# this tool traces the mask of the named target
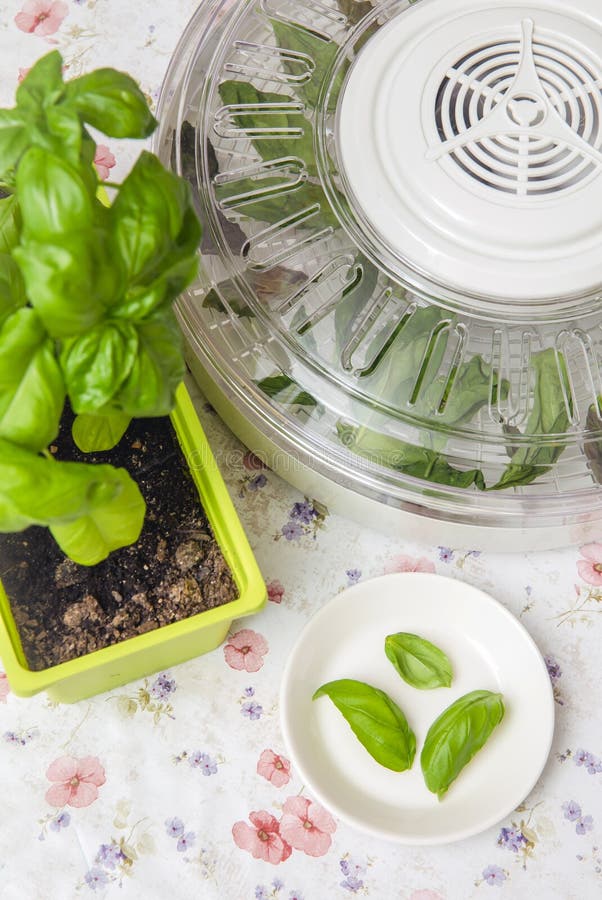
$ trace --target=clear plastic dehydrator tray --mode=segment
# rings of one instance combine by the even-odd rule
[[[156,149],[165,161],[189,180],[204,228],[201,277],[178,305],[194,371],[236,431],[302,488],[319,490],[378,523],[431,521],[462,542],[479,546],[487,534],[499,550],[582,540],[602,522],[602,246],[602,11],[597,1],[516,3],[497,0],[394,0],[370,3],[359,0],[204,0],[179,43],[162,91]]]

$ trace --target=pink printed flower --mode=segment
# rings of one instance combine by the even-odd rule
[[[249,471],[255,471],[264,469],[268,468],[264,462],[257,456],[251,451],[247,451],[243,458],[243,464],[245,468]]]
[[[335,832],[337,826],[335,821],[329,813],[320,806],[306,798],[297,796],[288,798],[283,807],[283,815],[280,822],[280,833],[284,839],[292,848],[300,850],[313,857],[318,857],[326,854],[331,844],[331,834]]]
[[[257,764],[257,773],[268,780],[274,786],[279,788],[287,784],[290,780],[290,761],[287,759],[274,753],[271,749],[266,749],[261,754]]]
[[[581,547],[580,552],[583,558],[577,561],[577,569],[581,578],[589,584],[596,586],[602,585],[602,543],[592,543]]]
[[[54,34],[58,29],[68,13],[68,5],[60,0],[25,0],[21,11],[15,16],[14,20],[18,28],[27,33],[32,33],[44,37]]]
[[[275,603],[280,604],[285,593],[285,589],[279,580],[273,580],[267,584],[267,590],[268,600]]]
[[[421,890],[417,890],[412,893],[409,900],[444,900],[441,894],[438,893],[429,889],[423,889]]]
[[[251,853],[254,858],[263,860],[272,864],[276,865],[288,859],[292,851],[288,843],[284,841],[279,832],[279,824],[276,818],[266,811],[262,810],[257,812],[250,812],[249,817],[253,827],[242,821],[235,823],[232,829],[233,839],[238,847]]]
[[[418,572],[435,573],[435,565],[425,557],[415,558],[402,554],[394,557],[386,564],[384,570],[385,574],[401,572]]]
[[[55,783],[48,790],[45,796],[48,803],[53,806],[60,807],[67,805],[78,808],[89,806],[98,796],[98,787],[105,783],[105,772],[98,758],[90,756],[78,759],[68,756],[63,756],[54,761],[48,768],[46,775],[49,780]]]
[[[10,691],[10,687],[7,676],[4,672],[0,672],[0,703],[6,703],[6,699]]]
[[[231,668],[238,670],[245,670],[249,672],[257,672],[264,664],[263,656],[268,652],[269,647],[265,637],[249,629],[242,629],[233,635],[225,646],[224,651],[225,660]]]
[[[99,144],[97,145],[94,160],[94,164],[97,170],[100,180],[106,180],[109,174],[110,169],[114,167],[116,163],[115,157],[106,145]]]

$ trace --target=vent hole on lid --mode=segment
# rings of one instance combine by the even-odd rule
[[[517,189],[500,185],[493,182],[486,177],[484,168],[482,174],[476,175],[473,169],[464,164],[462,160],[453,153],[452,157],[459,167],[468,175],[472,178],[489,187],[492,187],[501,192],[506,193],[515,194]]]
[[[444,95],[450,83],[450,79],[446,77],[441,83],[438,90],[435,105],[435,119],[440,140],[443,142],[447,139],[446,131],[442,122],[442,108]]]
[[[459,84],[453,86],[449,103],[448,111],[450,116],[451,135],[456,136],[460,134],[462,129],[462,124],[458,122],[458,99],[460,94],[461,88]]]

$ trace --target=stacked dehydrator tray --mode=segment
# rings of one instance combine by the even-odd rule
[[[179,316],[189,347],[189,364],[209,399],[243,441],[310,497],[387,531],[448,545],[512,550],[556,546],[590,539],[602,525],[602,13],[598,0],[542,0],[524,5],[500,0],[391,0],[371,3],[358,0],[204,0],[179,43],[162,91],[156,148],[163,159],[190,181],[204,228],[201,277],[179,303]]]

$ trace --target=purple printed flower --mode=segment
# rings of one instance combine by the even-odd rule
[[[250,697],[254,696],[256,690],[252,687],[250,686],[246,688],[245,687],[244,694],[246,697]]]
[[[95,862],[110,869],[114,869],[120,862],[126,858],[118,845],[114,843],[109,844],[102,844],[95,858]]]
[[[350,585],[356,584],[361,578],[362,574],[361,570],[357,569],[350,569],[345,571]]]
[[[365,873],[365,869],[345,857],[338,861],[342,874],[346,876],[345,881],[340,882],[340,886],[351,893],[357,893],[364,887],[364,883],[360,876]]]
[[[579,819],[581,815],[581,808],[579,804],[575,801],[568,801],[563,803],[561,808],[563,809],[565,819],[572,821]]]
[[[439,559],[443,562],[447,563],[451,561],[453,557],[454,553],[453,549],[441,546],[438,547],[439,553]]]
[[[598,759],[591,754],[587,762],[587,772],[590,774],[596,774],[599,769],[600,763]]]
[[[284,888],[284,883],[281,879],[277,878],[276,878],[272,880],[272,885],[276,893],[280,891]]]
[[[590,754],[582,748],[576,750],[574,757],[576,765],[580,766],[588,762],[590,758]]]
[[[349,875],[345,880],[340,883],[340,886],[346,890],[352,893],[356,893],[360,891],[364,886],[364,882],[353,875]]]
[[[175,680],[169,678],[167,673],[161,673],[157,678],[151,688],[151,693],[159,699],[163,700],[167,698],[171,693],[175,692],[177,686]]]
[[[178,837],[183,834],[184,830],[184,824],[181,819],[175,817],[165,821],[166,830],[168,834],[172,837]]]
[[[500,887],[506,879],[506,875],[503,869],[495,865],[490,865],[483,870],[482,875],[487,884],[491,886],[495,885]]]
[[[269,900],[269,896],[267,890],[264,886],[258,885],[255,890],[255,900]]]
[[[577,834],[582,835],[589,831],[593,830],[593,818],[590,814],[582,817],[577,821],[575,829]]]
[[[546,656],[544,661],[546,665],[549,676],[552,681],[554,681],[560,678],[562,674],[562,672],[559,665],[554,658],[550,656]]]
[[[318,514],[310,502],[306,501],[298,502],[294,504],[290,514],[290,519],[297,519],[304,524],[309,525]]]
[[[181,835],[178,840],[177,847],[177,852],[185,852],[195,842],[196,836],[194,832],[187,832]]]
[[[5,741],[11,744],[20,744],[21,742],[17,734],[12,731],[6,731],[3,736]]]
[[[108,883],[108,877],[104,870],[98,867],[94,867],[87,872],[85,876],[85,882],[92,890],[96,890],[98,887],[102,887]]]
[[[588,773],[593,775],[602,772],[602,763],[599,758],[590,753],[580,749],[576,752],[575,761],[577,765],[584,765]]]
[[[263,709],[261,705],[253,701],[248,701],[243,703],[241,709],[241,713],[249,718],[249,719],[254,720],[260,719],[263,712]]]
[[[51,820],[50,825],[49,824],[50,829],[57,832],[64,828],[68,827],[70,823],[70,815],[67,811],[63,811]]]
[[[302,536],[303,532],[301,526],[295,521],[290,520],[282,527],[281,532],[288,542],[289,541],[297,540]]]
[[[200,768],[204,776],[208,776],[217,773],[217,764],[209,755],[200,751],[196,751],[189,759],[189,763],[191,767]]]
[[[250,480],[247,486],[250,491],[256,491],[264,487],[267,483],[267,479],[265,474],[261,473]]]
[[[288,900],[303,900],[303,897],[300,891],[294,890],[290,892]]]
[[[502,828],[497,842],[499,846],[503,847],[517,853],[523,844],[527,844],[527,840],[520,830],[514,829]]]

